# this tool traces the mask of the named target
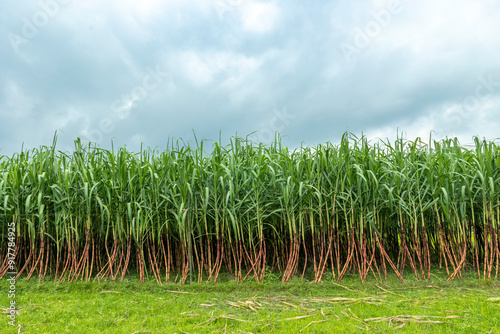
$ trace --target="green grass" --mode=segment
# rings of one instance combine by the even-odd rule
[[[161,286],[150,279],[141,285],[135,277],[126,278],[123,283],[99,282],[82,282],[57,284],[47,280],[41,282],[18,280],[16,287],[17,303],[21,307],[16,321],[21,325],[20,333],[300,333],[321,333],[392,332],[396,330],[403,333],[500,333],[500,282],[496,280],[479,280],[474,272],[465,272],[462,277],[450,282],[446,281],[447,273],[437,270],[429,280],[415,280],[408,270],[403,284],[392,274],[387,281],[377,281],[372,277],[362,284],[357,275],[347,275],[340,285],[326,276],[323,283],[316,284],[294,278],[288,284],[281,284],[279,275],[267,274],[263,283],[247,282],[240,284],[223,274],[218,284],[207,283],[187,285],[170,284]],[[17,333],[19,329],[8,326],[6,318],[1,320],[0,333]],[[9,301],[5,292],[0,295],[0,304],[4,309]],[[0,291],[7,291],[7,281],[0,280]],[[399,321],[404,314],[406,322]]]

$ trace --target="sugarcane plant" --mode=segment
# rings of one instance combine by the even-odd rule
[[[278,133],[270,145],[252,142],[249,138],[232,137],[226,146],[221,139],[207,148],[207,141],[196,141],[194,146],[181,140],[170,140],[164,151],[142,147],[136,154],[124,148],[105,150],[91,143],[84,144],[77,138],[73,152],[57,151],[57,136],[52,144],[0,158],[0,279],[8,272],[8,226],[16,226],[15,246],[18,277],[48,279],[58,281],[121,280],[130,275],[142,281],[151,278],[162,284],[173,280],[183,284],[189,282],[217,282],[221,272],[229,274],[239,283],[251,279],[261,283],[269,272],[278,273],[284,283],[297,276],[319,282],[327,275],[338,282],[348,273],[356,273],[363,281],[370,277],[380,280],[386,279],[390,270],[402,281],[407,270],[418,279],[429,279],[433,268],[439,267],[446,271],[450,280],[461,276],[464,270],[472,270],[482,279],[497,277],[500,263],[500,146],[495,142],[475,138],[473,147],[462,146],[456,138],[416,140],[374,141],[345,132],[338,144],[328,143],[292,149],[285,146]]]

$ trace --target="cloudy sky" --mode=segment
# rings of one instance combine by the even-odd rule
[[[193,139],[193,130],[199,139],[226,139],[235,134],[244,136],[254,132],[252,139],[269,143],[275,131],[280,131],[288,145],[312,145],[326,141],[337,142],[345,131],[374,138],[394,138],[400,130],[410,139],[420,136],[427,139],[432,129],[435,137],[458,136],[462,143],[468,143],[475,134],[492,140],[500,136],[500,0],[467,1],[463,0],[383,0],[361,1],[233,0],[86,0],[26,0],[0,3],[0,154],[10,155],[22,149],[50,144],[56,130],[59,134],[58,148],[70,151],[76,136],[96,142],[103,147],[110,147],[110,142],[136,150],[141,144],[162,148],[169,138]]]

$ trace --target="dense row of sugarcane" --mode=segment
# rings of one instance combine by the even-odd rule
[[[57,151],[55,144],[0,158],[0,279],[8,272],[8,225],[15,223],[16,276],[47,278],[68,281],[99,279],[121,280],[128,275],[137,275],[142,282],[149,277],[160,283],[172,281],[217,281],[221,272],[231,274],[238,283],[250,278],[260,282],[268,272],[279,273],[284,283],[295,276],[308,277],[319,283],[326,273],[339,282],[347,272],[358,273],[363,281],[370,275],[382,280],[392,270],[402,281],[405,268],[421,279],[429,278],[432,268],[445,268],[450,280],[461,275],[464,269],[474,270],[480,278],[497,277],[500,257],[500,147],[495,142],[474,138],[475,145],[467,149],[455,139],[431,140],[427,144],[421,140],[372,141],[346,133],[339,144],[328,143],[291,150],[284,146],[278,134],[271,145],[255,144],[246,138],[232,137],[229,146],[215,141],[207,150],[205,141],[197,142],[194,147],[181,141],[171,141],[165,151],[144,149],[134,154],[125,148],[105,150],[91,144],[84,146],[77,139],[73,153]]]

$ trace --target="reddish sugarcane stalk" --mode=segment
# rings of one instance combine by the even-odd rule
[[[329,231],[328,242],[328,246],[327,251],[324,257],[323,263],[320,262],[320,275],[315,278],[315,282],[318,283],[321,281],[327,263],[328,257],[331,253],[330,254],[331,249],[333,236],[332,231],[332,230]]]
[[[221,239],[218,239],[218,247],[217,245],[218,251],[217,257],[218,259],[218,263],[216,263],[216,266],[214,276],[214,284],[216,283],[218,276],[220,270],[222,265],[222,260],[224,252],[224,245]]]
[[[414,268],[413,260],[409,251],[406,240],[406,233],[404,228],[404,224],[402,222],[400,229],[400,236],[401,244],[398,259],[398,265],[400,272],[404,272],[406,261],[407,256],[410,262],[410,266],[415,273],[416,276],[416,272]]]
[[[38,265],[38,262],[39,264],[41,258],[43,258],[44,246],[44,237],[42,233],[42,235],[40,245],[39,255],[38,255],[37,259],[34,264],[29,271],[27,276],[26,280],[29,281]]]
[[[24,264],[24,265],[18,273],[16,277],[17,280],[20,276],[22,274],[29,264],[32,258],[34,250],[34,244],[33,247],[29,246],[29,254],[27,259]],[[29,242],[28,243],[29,245]]]
[[[347,258],[342,270],[339,274],[337,282],[340,282],[342,279],[345,273],[346,272],[352,258],[354,252],[354,248],[353,243],[355,242],[354,239],[354,228],[352,228],[351,231],[351,238],[348,239],[348,253]]]
[[[238,281],[241,281],[242,279],[242,271],[243,253],[243,247],[242,243],[244,243],[240,240],[239,239],[237,247],[238,249],[237,260],[238,260],[236,264],[235,262],[235,267],[237,267],[238,277]]]
[[[316,249],[315,241],[315,237],[314,233],[311,233],[312,243],[313,261],[313,265],[315,276],[316,278],[318,274],[318,270],[316,260],[316,256],[315,247]],[[303,244],[304,250],[307,254],[307,248],[304,242]],[[307,263],[307,261],[306,260],[304,267],[304,271]],[[304,274],[305,273],[303,272],[302,277],[303,279]],[[303,239],[305,239],[304,237]]]
[[[463,246],[463,250],[460,262],[457,266],[455,270],[452,274],[453,275],[449,276],[448,281],[453,280],[460,271],[464,264],[465,264],[467,249],[467,242],[464,235]]]
[[[130,258],[131,248],[131,234],[128,239],[127,246],[127,253],[126,253],[124,266],[122,270],[121,280],[120,281],[122,282],[125,276],[128,266]]]
[[[251,272],[252,272],[255,265],[253,260],[252,262],[252,260],[251,256],[248,251],[245,244],[243,242],[243,250],[245,257],[245,263],[247,270],[247,274],[243,278],[241,282],[244,282]],[[250,269],[247,268],[250,267]]]
[[[255,267],[257,264],[257,260],[253,261],[249,258],[251,263],[251,267],[247,272],[247,274],[243,278],[241,282],[243,283],[247,278],[251,272],[254,272],[255,277],[257,275],[256,272]]]
[[[399,272],[390,258],[386,252],[385,249],[382,244],[378,235],[376,234],[375,234],[379,248],[387,260],[389,264],[392,268],[402,283],[404,281],[402,276]]]
[[[143,250],[143,246],[142,242],[141,242],[136,245],[136,253],[137,265],[139,272],[140,279],[141,283],[144,283],[145,278],[144,261]]]
[[[233,243],[231,240],[229,243],[232,257],[235,265],[235,279],[237,283],[238,281],[238,276],[237,259],[237,253],[236,255],[237,250],[233,247]]]
[[[56,261],[55,266],[56,268],[54,277],[54,281],[58,280],[57,279],[59,269],[60,265],[60,249],[61,248],[57,247],[56,252]]]
[[[5,255],[3,251],[0,251],[0,256],[3,260],[2,259],[2,263],[0,266],[0,279],[4,276],[7,271],[8,267],[7,262],[8,264],[8,254],[6,250]],[[17,254],[17,250],[16,248],[16,253],[14,254]]]
[[[211,248],[212,244],[209,236],[208,229],[206,231],[207,250],[208,254],[207,259],[208,257],[208,265],[207,272],[208,272],[210,276],[213,270],[212,267],[212,253]]]
[[[222,259],[224,263],[226,272],[231,275],[233,274],[232,266],[231,255],[229,252],[224,252],[223,255]],[[230,249],[230,247],[227,248]]]
[[[3,255],[3,259],[4,259],[1,266],[0,267],[0,279],[2,279],[6,273],[10,271],[10,266],[8,262],[9,260],[9,255],[8,250],[7,248],[5,252]],[[14,254],[15,258],[20,258],[20,254],[19,253],[21,242],[21,238],[17,236],[15,245]]]
[[[280,243],[281,249],[281,259],[283,260],[278,263],[280,264],[281,262],[281,267],[278,268],[280,272],[284,272],[286,269],[286,264],[287,264],[286,260],[288,257],[287,253],[288,247],[288,245],[287,244],[289,239],[288,238],[284,238],[284,240]]]
[[[285,283],[288,279],[288,273],[290,270],[290,268],[292,260],[293,252],[293,248],[294,244],[292,240],[291,241],[292,235],[290,235],[290,241],[288,258],[286,266],[284,272],[282,280],[282,283]]]
[[[186,280],[189,273],[189,261],[190,261],[188,252],[187,247],[188,246],[184,244],[184,242],[181,243],[182,247],[182,250],[181,250],[183,262],[182,260],[182,270],[181,281],[181,285],[184,285]]]
[[[273,249],[274,255],[272,258],[271,268],[271,272],[273,272],[275,268],[275,266],[278,266],[278,271],[280,271],[280,258],[278,250],[277,241],[275,237],[274,238],[272,245],[273,243]]]
[[[122,266],[124,265],[125,260],[124,255],[125,257],[125,252],[124,247],[125,249],[125,245],[122,241],[119,248],[120,258],[116,267],[115,274],[112,278],[112,279],[114,283],[119,274],[122,270]]]
[[[264,278],[266,270],[267,257],[267,253],[266,249],[265,239],[262,238],[261,241],[261,255],[262,253],[261,260],[262,261],[260,275],[259,281],[262,281]]]
[[[114,264],[115,264],[119,249],[119,240],[114,240],[113,245],[113,249],[110,257],[107,247],[107,242],[105,243],[106,245],[106,250],[108,258],[108,265],[109,271],[113,280],[115,280],[115,278],[118,273],[120,268],[116,268],[116,271],[113,270]],[[103,275],[103,277],[107,275],[107,270]],[[123,257],[123,253],[121,251],[121,253]],[[121,262],[122,258],[121,260],[120,258],[120,264]]]
[[[425,225],[423,225],[422,228],[422,232],[424,239],[424,250],[426,258],[427,270],[428,268],[427,275],[427,279],[430,279],[431,263],[430,256],[430,252],[428,244],[428,237],[425,229]]]
[[[485,279],[488,266],[488,257],[489,259],[488,252],[488,236],[489,232],[488,229],[488,225],[486,225],[484,231],[483,230],[484,244],[484,260],[483,279]]]
[[[385,261],[385,258],[381,252],[382,263],[382,267],[384,275],[384,279],[387,280],[387,269]]]
[[[151,242],[149,238],[148,237],[146,242],[147,246],[147,250],[151,271],[152,271],[154,276],[157,283],[161,285],[161,283],[160,274],[156,264],[156,258],[154,255],[155,252],[154,247],[154,242],[153,245],[153,256],[151,250],[151,246],[150,244]],[[154,256],[154,261],[153,259]]]
[[[362,281],[366,280],[367,274],[369,271],[369,265],[367,246],[366,235],[365,231],[364,233],[363,231],[362,236],[360,243],[361,251],[360,249],[361,254],[362,266],[362,270],[363,276]]]
[[[447,239],[448,237],[448,245],[449,253],[451,253],[452,257],[451,259],[450,257],[450,262],[451,262],[454,268],[454,271],[458,265],[458,258],[455,253],[455,250],[453,246],[454,242],[453,241],[453,236],[452,234],[448,234]]]
[[[89,233],[88,228],[85,233],[85,244],[82,255],[79,262],[75,269],[73,276],[70,281],[71,283],[75,277],[78,281],[78,276],[80,276],[80,272],[84,270],[86,263],[88,247],[89,247]],[[83,263],[83,268],[81,267],[82,265]]]
[[[247,251],[245,246],[244,249],[247,257],[250,262],[251,266],[246,275],[242,281],[243,283],[252,271],[257,282],[261,282],[264,276],[265,270],[265,258],[266,254],[265,249],[265,242],[261,238],[259,241],[259,250],[257,256],[250,256]]]
[[[200,283],[202,282],[203,268],[203,251],[200,247],[200,255],[198,252],[198,248],[195,241],[193,240],[194,257],[195,257],[198,270],[198,275],[197,282]]]
[[[234,271],[235,281],[237,282],[241,282],[242,277],[241,270],[241,266],[240,253],[241,255],[240,248],[240,241],[237,241],[235,246],[232,242],[231,244],[232,254],[234,266]]]
[[[45,279],[47,271],[49,259],[50,257],[50,247],[47,247],[46,252],[47,253],[45,257],[46,258],[44,267],[43,274],[40,278]]]
[[[294,273],[298,264],[298,255],[300,247],[300,246],[299,242],[297,238],[297,235],[294,231],[293,235],[293,239],[290,242],[290,250],[289,257],[286,268],[285,269],[284,275],[282,279],[282,283],[284,283],[288,281]]]
[[[158,262],[159,262],[158,257],[161,256],[160,249],[156,250],[155,242],[150,240],[150,241],[152,244],[153,250],[152,248],[153,262],[154,266],[151,267],[155,269],[152,269],[153,271],[156,270],[156,272],[158,279],[159,284],[162,285],[161,275],[161,271]]]
[[[0,278],[1,280],[8,271],[9,271],[8,258],[8,254],[7,251],[4,255],[2,252],[2,256],[3,260],[1,265],[0,266]],[[18,254],[17,247],[16,248],[15,252],[16,256]]]
[[[92,276],[93,269],[95,258],[95,244],[93,235],[91,235],[92,247],[92,253],[90,258],[89,261],[90,266],[87,267],[89,268],[86,281],[89,282]]]
[[[319,234],[318,237],[320,243],[319,252],[318,266],[317,273],[315,273],[315,282],[318,278],[318,276],[320,276],[322,271],[322,267],[323,259],[325,255],[325,251],[324,232],[322,226]]]
[[[336,242],[334,243],[336,260],[337,272],[338,275],[340,275],[340,237],[337,229],[336,228],[335,233]],[[332,264],[332,271],[334,274],[333,265],[333,261]],[[335,278],[335,273],[334,275],[334,280]]]
[[[496,267],[495,278],[499,277],[498,276],[499,267],[500,253],[500,247],[499,249],[500,241],[500,229],[497,229],[496,234],[495,242],[496,252]]]
[[[95,266],[95,270],[96,272],[100,272],[103,268],[106,265],[104,264],[103,266],[103,259],[104,253],[103,255],[102,248],[98,246],[103,243],[101,239],[100,238],[97,240],[92,239],[95,241],[96,241],[97,247],[97,249],[95,253],[95,261],[92,261],[92,262]],[[97,278],[97,274],[95,277]]]
[[[209,282],[213,274],[215,273],[218,263],[220,249],[218,248],[220,247],[219,242],[219,238],[217,238],[216,243],[216,252],[213,266],[214,267],[210,266],[208,274],[208,278],[207,278],[206,282]]]
[[[289,258],[286,265],[284,275],[282,281],[282,283],[284,283],[288,281],[292,273],[293,267],[294,258],[295,248],[295,242],[292,238],[290,241],[290,245]]]
[[[71,263],[69,269],[68,277],[68,281],[70,281],[71,278],[74,271],[77,266],[78,261],[77,258],[77,254],[79,247],[79,246],[75,239],[75,235],[73,233],[72,235],[72,244],[70,248],[71,250]]]
[[[410,263],[410,267],[411,267],[414,273],[416,278],[418,279],[418,272],[413,254],[415,252],[410,252],[410,247],[409,249],[408,244],[406,241],[407,238],[405,233],[404,240],[404,245],[407,257]],[[413,231],[410,230],[410,234],[413,234]]]
[[[369,262],[368,259],[363,273],[362,281],[365,281],[370,270],[372,271],[372,272],[376,279],[377,278],[373,270],[372,265],[373,262],[375,257],[375,250],[372,244],[372,250],[371,255],[372,256],[368,255],[368,247],[366,243],[365,244],[365,254],[367,259],[370,258]]]
[[[165,253],[165,244],[163,243],[163,239],[160,235],[160,240],[163,257],[165,264],[165,282],[168,283],[170,276],[170,266],[172,255],[171,257],[170,250],[170,244],[168,240],[168,235],[167,238],[167,250]]]
[[[361,249],[358,253],[358,247],[357,238],[355,238],[354,241],[353,246],[354,244],[354,255],[355,253],[354,259],[355,259],[354,263],[356,266],[358,270],[358,273],[360,276],[361,279],[363,275],[362,272],[362,261],[361,256],[362,258]],[[361,248],[360,246],[359,248]]]
[[[108,258],[108,261],[102,269],[97,275],[98,278],[106,266],[107,267],[109,268],[103,275],[102,273],[103,278],[107,273],[109,271],[111,275],[112,276],[113,276],[113,272],[112,259],[109,252],[107,240],[105,240],[104,243],[106,254]]]
[[[449,245],[446,239],[448,238],[445,236],[443,236],[443,245],[445,250],[445,254],[447,255],[451,265],[455,271],[456,267],[455,263],[456,259],[455,257],[452,253],[453,249],[452,248],[450,252],[451,244]],[[449,276],[449,273],[448,274]]]
[[[474,248],[476,263],[477,271],[479,280],[481,278],[480,269],[479,257],[478,252],[478,241],[476,233],[474,229],[474,227],[472,231],[472,232],[474,240]]]
[[[488,272],[488,279],[491,279],[491,273],[493,269],[494,261],[494,259],[497,254],[497,250],[498,250],[496,242],[497,238],[496,237],[496,232],[493,226],[492,218],[490,216],[489,220],[490,230],[490,236],[491,234],[490,241],[490,250],[491,248],[490,256]]]
[[[299,265],[300,245],[300,241],[298,236],[295,236],[295,242],[293,262],[291,275],[290,275],[289,279],[294,276],[297,272]]]
[[[305,273],[307,265],[308,258],[308,254],[307,249],[305,242],[305,238],[302,238],[304,251],[305,255],[304,265],[302,273],[301,280],[303,280]],[[314,270],[316,276],[316,265],[314,262]],[[313,256],[315,256],[314,251],[314,246],[313,247]],[[314,242],[313,240],[313,246],[314,244]],[[314,237],[312,237],[313,239],[314,240]],[[314,261],[315,263],[315,260]]]
[[[63,266],[63,270],[60,277],[58,281],[60,282],[63,278],[68,268],[71,261],[71,251],[70,253],[71,247],[71,239],[68,239],[67,252],[65,263]],[[54,278],[57,279],[57,276]]]
[[[447,254],[447,248],[445,242],[444,233],[439,222],[439,214],[438,216],[438,230],[439,242],[441,250],[440,254],[441,254],[445,262],[445,265],[448,277],[450,275],[448,267]]]
[[[412,230],[412,235],[413,243],[415,250],[416,255],[419,263],[420,269],[422,276],[423,279],[425,279],[425,275],[422,262],[422,257],[421,250],[420,241],[417,241],[415,233],[414,234]],[[418,227],[417,229],[414,231],[418,231]],[[418,278],[418,273],[417,275],[417,280]]]
[[[378,264],[377,265],[377,260],[375,255],[374,260],[374,264],[378,274],[379,279],[381,280],[381,276]],[[376,254],[376,250],[375,239],[374,241],[372,237],[372,250],[373,254]]]

